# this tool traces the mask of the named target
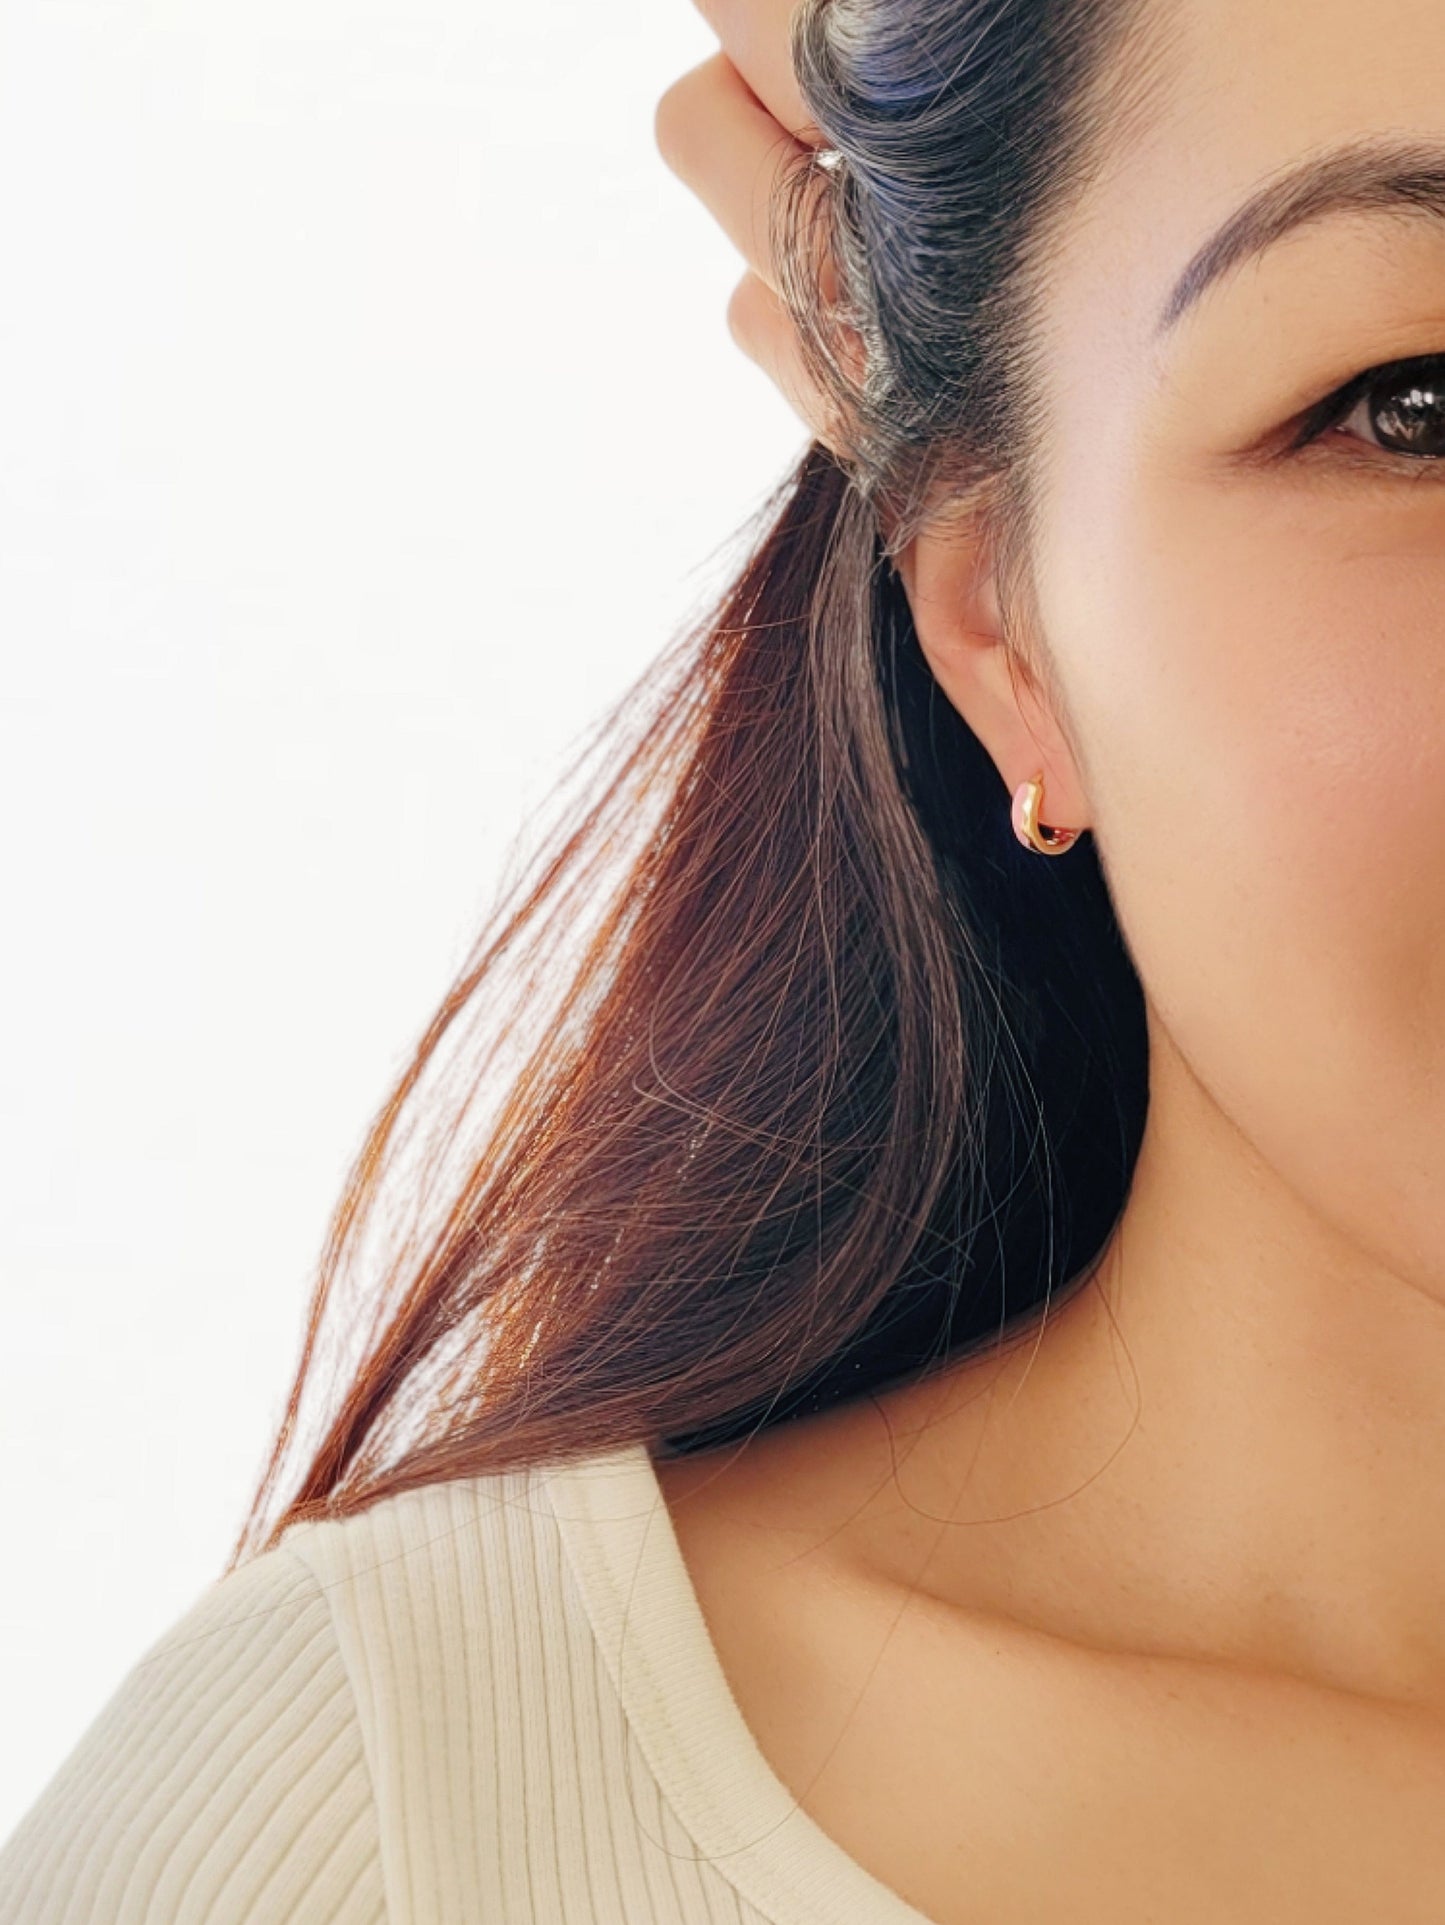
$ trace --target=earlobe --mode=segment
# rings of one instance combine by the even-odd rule
[[[1042,772],[1046,783],[1049,824],[1078,831],[1090,826],[1088,802],[1070,744],[1042,688],[1006,635],[997,576],[988,545],[979,532],[980,518],[952,515],[924,527],[895,558],[921,648],[943,692],[992,757],[1010,801],[1022,785]]]

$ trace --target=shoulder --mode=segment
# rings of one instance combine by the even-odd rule
[[[565,1554],[542,1472],[525,1467],[425,1485],[392,1496],[349,1518],[308,1522],[289,1532],[284,1542],[309,1570],[329,1605],[335,1642],[349,1674],[379,1806],[401,1836],[424,1836],[456,1804],[475,1811],[511,1797],[510,1761],[499,1756],[543,1724],[567,1674],[566,1647],[586,1632],[568,1581]]]
[[[527,1811],[546,1810],[557,1795],[554,1726],[573,1715],[573,1694],[592,1660],[590,1626],[569,1574],[544,1472],[523,1468],[403,1490],[351,1515],[293,1525],[277,1545],[216,1582],[140,1656],[0,1852],[0,1925],[145,1918],[147,1925],[264,1925],[300,1919],[355,1925],[456,1915],[457,1894],[487,1890],[505,1873],[503,1838],[527,1847]]]
[[[208,1921],[208,1925],[307,1917],[363,1925],[384,1919],[374,1804],[348,1677],[332,1628],[329,1607],[313,1572],[283,1543],[216,1582],[139,1657],[0,1851],[0,1920],[42,1925],[61,1920]]]

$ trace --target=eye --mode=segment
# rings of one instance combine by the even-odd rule
[[[1291,445],[1291,452],[1320,440],[1334,431],[1416,468],[1445,461],[1445,353],[1386,363],[1362,372],[1310,410]]]

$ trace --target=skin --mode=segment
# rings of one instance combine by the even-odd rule
[[[918,538],[902,570],[932,670],[998,765],[1001,799],[1042,768],[1045,822],[1092,830],[1148,1000],[1152,1107],[1129,1205],[1094,1278],[995,1352],[745,1446],[658,1467],[682,1544],[739,1702],[778,1772],[845,1846],[932,1918],[1418,1919],[1439,1915],[1445,1857],[1435,1840],[1445,1780],[1445,746],[1445,470],[1406,476],[1358,409],[1321,444],[1268,465],[1248,458],[1354,373],[1397,358],[1445,353],[1445,222],[1378,213],[1324,218],[1218,283],[1161,343],[1151,333],[1163,297],[1203,239],[1278,167],[1361,135],[1445,137],[1445,14],[1437,0],[1377,0],[1365,33],[1352,0],[1174,0],[1166,104],[1108,159],[1054,239],[1042,321],[1049,430],[1034,568],[1040,630],[1065,699],[1058,709],[1010,671],[982,528],[951,515]],[[708,11],[724,48],[659,105],[658,145],[737,241],[751,266],[728,315],[737,339],[819,432],[833,431],[799,373],[756,237],[769,168],[812,134],[789,79],[777,0],[720,0]],[[900,1784],[915,1815],[879,1812],[879,1787]]]

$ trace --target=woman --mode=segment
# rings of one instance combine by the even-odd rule
[[[664,98],[658,144],[749,257],[731,324],[819,433],[714,619],[637,694],[648,720],[589,817],[465,972],[376,1128],[340,1206],[312,1317],[317,1337],[421,1077],[467,1007],[501,1040],[500,987],[562,993],[445,1206],[393,1254],[368,1345],[275,1509],[315,1344],[309,1342],[270,1471],[226,1575],[141,1660],[0,1856],[0,1919],[771,1922],[777,1925],[1427,1920],[1445,1908],[1445,1057],[1445,17],[1435,0],[1379,0],[1364,35],[1352,0],[805,0],[792,17],[780,0],[713,0],[722,48]],[[579,914],[603,901],[579,974],[556,974]],[[501,1042],[460,1052],[470,1091]]]

